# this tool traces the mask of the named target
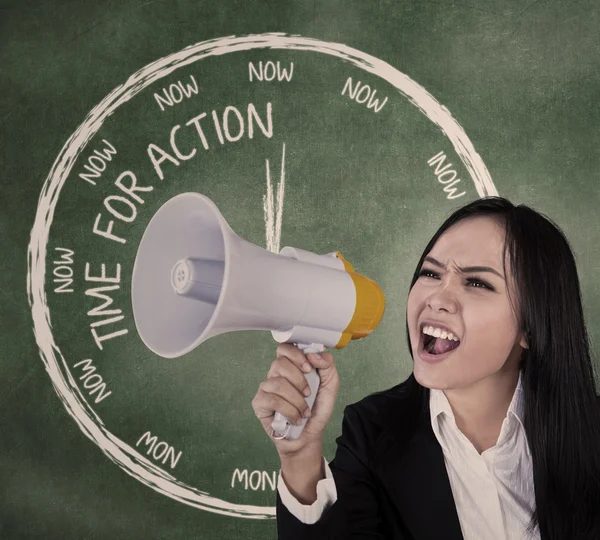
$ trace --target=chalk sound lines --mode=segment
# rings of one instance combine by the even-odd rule
[[[282,224],[283,208],[285,185],[285,144],[284,142],[282,153],[280,178],[277,187],[277,199],[275,208],[274,206],[274,197],[271,177],[269,160],[266,158],[266,185],[267,191],[263,198],[263,205],[266,233],[266,249],[274,253],[279,253],[280,249],[280,244]]]

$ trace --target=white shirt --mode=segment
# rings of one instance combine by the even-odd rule
[[[456,426],[454,414],[443,391],[434,389],[430,390],[430,412],[433,431],[443,451],[444,459],[464,540],[539,540],[540,536],[537,528],[531,536],[526,536],[526,528],[535,507],[531,456],[523,425],[523,391],[520,373],[519,380],[501,429],[496,445],[479,454],[473,445]],[[334,479],[327,461],[323,458],[326,477],[317,483],[317,500],[311,505],[303,505],[292,496],[279,472],[278,491],[283,503],[294,516],[304,523],[311,524],[318,521],[325,509],[335,503],[337,495]]]

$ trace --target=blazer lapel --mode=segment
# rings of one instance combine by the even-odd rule
[[[443,453],[432,429],[429,411],[428,392],[427,399],[420,402],[410,398],[401,400],[392,411],[383,412],[375,418],[385,429],[377,444],[374,463],[377,473],[395,505],[404,522],[415,540],[464,540],[462,534],[453,496],[444,461]]]

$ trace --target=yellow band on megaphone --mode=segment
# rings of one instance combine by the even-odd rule
[[[372,332],[378,325],[383,315],[385,307],[385,298],[382,290],[377,283],[363,275],[356,273],[350,263],[342,256],[341,252],[337,251],[337,257],[341,259],[345,269],[351,277],[355,286],[356,292],[356,303],[354,313],[350,322],[347,327],[343,332],[341,337],[335,348],[340,349],[346,346],[352,340],[363,338]]]

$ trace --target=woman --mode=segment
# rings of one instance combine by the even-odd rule
[[[322,457],[322,432],[330,419],[340,383],[332,354],[306,355],[289,343],[278,346],[278,356],[253,400],[253,408],[269,437],[275,409],[296,420],[307,410],[302,392],[307,386],[300,367],[307,361],[319,369],[321,384],[311,415],[299,440],[273,440],[282,462],[277,497],[277,522],[280,539],[360,538],[493,540],[529,538],[547,540],[600,539],[600,414],[574,256],[562,231],[548,219],[524,205],[516,206],[500,196],[473,201],[450,215],[424,249],[412,280],[407,305],[406,334],[415,369],[405,382],[346,407],[335,457],[329,465]]]

